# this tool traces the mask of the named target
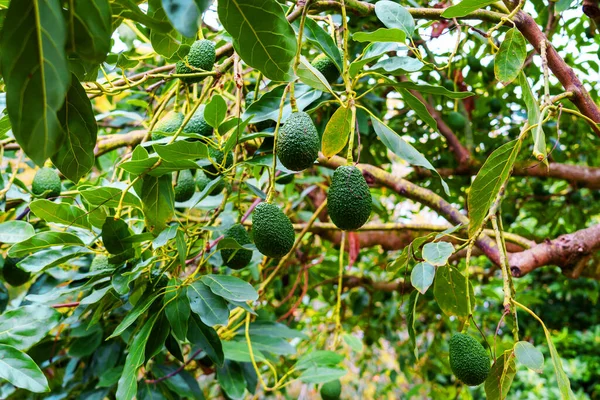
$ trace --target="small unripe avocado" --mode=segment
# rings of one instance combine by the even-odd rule
[[[225,266],[237,270],[245,268],[250,262],[252,258],[252,251],[244,249],[224,249],[220,252]],[[241,245],[251,244],[251,240],[249,235],[245,228],[240,224],[235,224],[225,231],[224,238],[231,238],[236,240]]]
[[[482,66],[480,60],[476,57],[470,54],[467,58],[467,64],[474,73],[481,71]]]
[[[284,185],[286,185],[292,182],[293,182],[295,174],[282,174],[276,178],[276,183]]]
[[[492,98],[489,103],[489,106],[492,113],[497,113],[501,111],[502,107],[502,103],[500,99],[496,98]]]
[[[301,171],[312,166],[317,158],[320,147],[320,142],[317,130],[312,120],[308,114],[304,112],[295,112],[286,121],[279,133],[276,146],[277,155],[282,164],[287,168],[294,171]]]
[[[324,54],[320,54],[310,63],[316,69],[326,78],[329,83],[333,83],[338,80],[340,76],[340,72],[337,67],[334,61]]]
[[[176,63],[176,74],[189,74],[212,70],[216,59],[215,44],[209,40],[203,39],[195,42],[191,45],[190,50],[185,60],[180,61]],[[180,79],[187,83],[193,83],[198,82],[204,79],[204,77],[185,77]]]
[[[466,334],[459,333],[452,336],[449,342],[449,362],[454,375],[465,384],[471,386],[477,386],[484,382],[488,376],[490,371],[490,357],[479,341]]]
[[[456,131],[461,131],[465,128],[467,121],[465,117],[462,113],[455,111],[453,111],[448,114],[447,121],[448,126],[452,129]]]
[[[170,135],[174,134],[181,126],[185,117],[181,112],[170,111],[162,118],[156,123],[152,131],[151,140],[158,140]]]
[[[231,168],[233,164],[233,154],[230,150],[227,155],[225,160],[225,154],[220,150],[209,147],[208,150],[209,157],[212,163],[212,164],[204,167],[204,171],[207,177],[211,179],[215,179],[220,174],[220,170],[225,169]],[[218,165],[219,169],[215,166]]]
[[[372,197],[367,183],[359,169],[354,166],[340,166],[335,170],[327,196],[327,201],[328,213],[333,223],[340,229],[350,231],[358,229],[365,224],[370,215],[372,207]]]
[[[49,191],[45,196],[47,198],[54,198],[60,196],[61,190],[61,182],[60,178],[58,174],[54,169],[43,167],[37,171],[34,177],[32,184],[32,191],[34,194],[39,196],[44,194],[44,192]]]
[[[443,83],[443,85],[446,89],[450,91],[454,91],[455,90],[455,86],[453,81],[450,79],[445,79]]]
[[[280,258],[287,254],[292,248],[295,240],[295,236],[293,226],[288,217],[275,205],[263,202],[256,207],[253,213],[253,225],[252,230],[254,242],[258,250],[264,255],[273,258]]]
[[[18,267],[17,264],[24,258],[18,258],[6,257],[2,271],[5,282],[9,284],[14,287],[23,285],[30,280],[31,274],[30,272],[27,272]]]
[[[184,133],[194,133],[199,134],[203,136],[211,136],[213,133],[213,128],[205,121],[204,115],[205,105],[200,105],[186,125],[183,130]]]
[[[192,198],[195,192],[196,183],[192,174],[191,170],[183,170],[179,172],[176,183],[174,187],[174,197],[176,202],[183,202],[187,201]]]
[[[340,380],[329,381],[323,384],[320,390],[321,398],[324,400],[338,400],[341,395],[342,388]]]
[[[196,185],[201,193],[212,180],[207,177],[203,171],[199,170],[196,174]],[[225,181],[221,180],[211,191],[208,195],[210,196],[214,196],[222,192],[225,187]]]
[[[95,256],[90,265],[90,271],[101,271],[114,270],[116,267],[116,265],[110,263],[108,258],[107,255],[103,254],[98,254],[100,255]]]

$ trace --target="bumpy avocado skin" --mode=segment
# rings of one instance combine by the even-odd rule
[[[36,195],[42,195],[46,191],[50,191],[46,196],[46,198],[54,198],[60,196],[61,190],[61,181],[59,176],[57,172],[51,168],[43,167],[37,171],[34,177],[32,184],[32,192]]]
[[[237,253],[235,249],[224,249],[220,252],[225,266],[237,270],[245,268],[250,262],[252,258],[252,251],[238,248]],[[225,231],[224,238],[231,238],[236,240],[241,245],[251,244],[251,240],[249,235],[245,228],[240,224],[235,224]]]
[[[181,126],[185,117],[183,113],[180,112],[170,111],[162,118],[156,123],[152,131],[151,140],[158,140],[175,133]]]
[[[333,83],[337,81],[340,76],[340,72],[334,62],[326,54],[321,54],[312,61],[311,65],[317,69],[327,80],[329,83]]]
[[[4,265],[2,271],[5,282],[9,284],[14,287],[20,286],[28,282],[31,276],[31,273],[24,271],[16,265],[24,258],[18,258],[6,257],[4,261]]]
[[[453,111],[448,114],[447,121],[448,125],[451,129],[459,131],[464,129],[467,123],[466,119],[462,113],[454,111]]]
[[[466,334],[459,333],[452,336],[449,342],[449,362],[454,375],[465,384],[471,386],[477,386],[484,382],[488,376],[490,371],[490,359],[486,351],[479,341]]]
[[[180,61],[176,63],[176,74],[190,74],[205,71],[211,71],[216,60],[215,44],[209,40],[203,39],[195,42],[191,45],[190,50],[185,60]],[[187,83],[192,83],[199,82],[205,78],[203,77],[184,77],[180,79]]]
[[[205,121],[204,115],[205,105],[200,105],[186,125],[183,130],[184,133],[195,133],[207,137],[213,135],[213,128]]]
[[[195,180],[190,170],[183,170],[179,172],[179,174],[176,183],[174,187],[174,196],[176,202],[183,202],[187,201],[192,198],[195,192],[196,184]]]
[[[287,168],[294,171],[301,171],[312,166],[317,158],[320,147],[320,142],[317,130],[312,120],[308,114],[304,112],[295,112],[286,121],[279,133],[276,146],[277,155],[282,164]]]
[[[225,155],[222,151],[209,147],[208,151],[210,159],[213,164],[204,167],[204,172],[208,178],[213,179],[220,175],[219,171],[214,164],[219,165],[221,169],[227,169],[232,167],[233,163],[233,154],[231,151],[227,153],[226,159],[224,164]]]
[[[320,390],[321,398],[324,400],[336,400],[340,399],[342,388],[340,379],[332,381],[323,384]]]
[[[328,213],[333,223],[340,229],[350,231],[358,229],[365,224],[371,214],[372,204],[372,198],[367,184],[360,170],[353,166],[340,166],[335,170],[328,193],[327,198]]]
[[[252,229],[254,242],[257,248],[262,254],[272,258],[280,258],[287,254],[292,248],[294,243],[295,237],[293,226],[288,217],[283,213],[279,207],[269,203],[260,203],[255,209],[253,213],[253,225]]]

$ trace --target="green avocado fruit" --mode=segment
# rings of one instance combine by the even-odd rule
[[[292,223],[288,217],[275,205],[269,203],[263,202],[256,207],[253,213],[253,225],[252,230],[254,242],[258,250],[264,255],[273,258],[280,258],[286,255],[292,249],[295,239],[295,235]]]
[[[470,386],[478,386],[486,380],[490,371],[490,358],[487,352],[481,344],[481,343],[469,335],[461,333],[459,333],[452,336],[449,342],[449,362],[454,375],[463,383]]]
[[[281,129],[278,136],[276,147],[277,155],[282,164],[288,169],[294,171],[301,171],[312,166],[317,158],[320,147],[320,142],[317,130],[312,120],[308,114],[304,112],[297,112],[290,115]]]
[[[282,174],[276,178],[276,183],[284,185],[286,185],[294,181],[295,174]]]
[[[196,174],[196,185],[201,193],[212,180],[206,176],[206,175],[203,171],[199,170]],[[213,196],[217,195],[222,192],[225,187],[225,180],[220,180],[217,184],[208,194],[209,196]]]
[[[338,228],[348,231],[352,231],[357,229],[364,225],[370,216],[372,207],[372,197],[367,183],[360,170],[354,166],[340,166],[335,170],[327,196],[327,201],[328,213],[332,221]]]
[[[31,273],[24,271],[16,265],[25,258],[18,258],[6,257],[3,264],[2,273],[5,281],[9,284],[14,287],[20,286],[28,282],[31,276]]]
[[[152,131],[151,140],[159,140],[175,133],[181,126],[184,120],[185,116],[180,112],[170,111],[156,123]]]
[[[224,263],[224,265],[232,269],[239,270],[245,268],[250,262],[252,258],[252,251],[245,249],[224,249],[220,252]],[[225,231],[224,236],[225,239],[230,238],[236,240],[238,244],[243,245],[252,243],[249,235],[243,225],[239,224],[235,224]]]
[[[443,82],[443,87],[450,91],[455,91],[455,86],[453,80],[449,79],[445,79]]]
[[[233,154],[231,151],[227,153],[227,156],[220,150],[209,147],[208,150],[209,157],[212,163],[212,164],[204,167],[204,172],[208,178],[213,179],[220,175],[220,171],[224,169],[228,169],[232,167],[233,163]],[[219,166],[219,168],[216,167]]]
[[[467,64],[473,72],[477,73],[477,72],[481,71],[482,67],[480,60],[476,57],[470,54],[467,58]]]
[[[192,174],[191,170],[183,170],[179,171],[176,183],[174,187],[174,197],[176,202],[184,202],[190,200],[193,196],[195,192],[196,187],[196,183]]]
[[[340,76],[340,72],[335,63],[331,58],[324,54],[320,54],[310,63],[316,69],[326,78],[329,83],[333,83],[337,81]]]
[[[455,111],[453,111],[448,114],[446,121],[448,125],[452,130],[457,131],[462,131],[466,127],[467,121],[465,117],[462,113]]]
[[[320,390],[321,398],[324,400],[336,400],[340,399],[342,388],[341,383],[339,379],[327,382],[322,385]]]
[[[190,50],[185,59],[176,63],[176,74],[191,74],[206,71],[212,71],[216,58],[215,44],[209,40],[203,39],[195,42],[191,45]],[[199,82],[205,78],[201,76],[202,77],[184,77],[180,79],[187,83],[192,83]]]
[[[45,192],[49,191],[45,196],[45,198],[55,198],[61,195],[61,181],[59,176],[55,169],[44,167],[37,171],[34,177],[32,184],[32,191],[35,195],[40,196]]]
[[[184,133],[194,133],[203,136],[207,137],[213,135],[213,128],[205,121],[204,115],[205,105],[200,105],[186,125],[183,130]]]

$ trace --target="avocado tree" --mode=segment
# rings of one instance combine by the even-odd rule
[[[0,68],[1,80],[0,159],[0,399],[357,398],[598,398],[600,394],[600,315],[598,311],[600,228],[599,1],[418,1],[302,0],[295,2],[264,0],[0,0]]]

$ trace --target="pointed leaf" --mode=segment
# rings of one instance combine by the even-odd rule
[[[164,301],[166,305],[165,312],[172,329],[174,336],[181,341],[185,340],[188,327],[188,322],[190,315],[190,307],[188,297],[184,288],[177,290],[166,291]],[[172,287],[176,285],[176,280],[171,279],[168,286]]]
[[[442,17],[450,19],[465,16],[472,12],[485,7],[488,5],[495,3],[495,0],[462,0],[461,2],[455,5],[446,8],[442,14]]]
[[[516,357],[519,362],[535,372],[542,373],[543,369],[544,361],[544,357],[542,353],[535,347],[531,343],[524,341],[520,341],[515,344],[514,349],[514,353]]]
[[[403,7],[393,1],[381,0],[375,3],[375,13],[381,22],[388,28],[398,28],[405,32],[407,37],[411,38],[414,32],[415,26],[414,20],[410,13]]]
[[[325,157],[329,158],[337,154],[345,147],[350,135],[352,120],[352,112],[351,108],[342,106],[337,109],[331,117],[325,128],[322,139],[322,151]]]
[[[75,226],[89,229],[91,226],[89,223],[87,213],[81,208],[64,203],[56,203],[52,201],[44,199],[39,199],[33,201],[30,205],[31,212],[39,218],[50,223],[56,223],[71,226]]]
[[[46,377],[34,361],[26,354],[11,346],[0,344],[0,378],[19,388],[25,389],[31,392],[37,393],[41,393],[50,391]]]
[[[192,314],[189,320],[187,335],[188,339],[193,346],[202,349],[215,364],[222,365],[225,359],[223,349],[223,345],[216,331],[212,328],[204,324],[197,315]]]
[[[228,275],[214,275],[206,275],[202,277],[202,282],[206,284],[215,294],[228,300],[237,301],[253,301],[258,299],[258,294],[254,288],[248,283],[236,277]]]
[[[218,95],[214,95],[206,106],[204,110],[204,117],[206,121],[210,126],[214,128],[218,128],[221,123],[224,119],[226,115],[227,111],[227,105],[225,101],[222,96]]]
[[[174,193],[171,175],[169,174],[158,177],[150,176],[144,176],[142,179],[142,202],[145,219],[148,230],[155,234],[159,234],[166,226],[167,222],[170,221],[174,213]]]
[[[352,36],[352,40],[359,42],[387,42],[402,43],[406,41],[406,34],[403,30],[396,28],[387,29],[385,28],[380,28],[375,31],[371,32],[355,32]]]
[[[468,316],[468,310],[466,286],[466,277],[454,268],[448,267],[439,267],[437,270],[434,285],[434,295],[437,302],[444,313],[449,316],[455,316],[464,317]],[[472,308],[474,307],[474,300],[475,298],[472,286],[469,281],[469,289]]]
[[[484,386],[487,398],[491,400],[502,400],[506,398],[510,389],[516,372],[514,357],[511,350],[508,350],[498,357],[491,368],[490,373],[484,384]]]
[[[306,18],[304,28],[303,36],[307,41],[316,46],[322,51],[331,59],[333,60],[340,71],[343,69],[342,64],[342,58],[340,50],[331,35],[326,32],[316,21],[310,18]],[[296,20],[293,25],[294,29],[298,31],[300,21]]]
[[[421,294],[425,294],[428,289],[432,284],[435,276],[435,267],[429,263],[423,262],[415,265],[411,273],[411,283]]]
[[[508,84],[518,77],[527,56],[526,44],[526,40],[522,33],[516,28],[511,28],[506,34],[498,52],[495,57],[494,70],[496,78],[505,85]]]
[[[226,326],[228,321],[229,313],[225,300],[221,297],[214,294],[204,283],[197,281],[187,287],[187,295],[189,299],[191,310],[199,316],[203,323],[209,326],[221,325]]]
[[[3,313],[0,317],[0,343],[14,347],[20,350],[26,351],[45,337],[49,331],[59,324],[61,315],[57,311],[50,307],[38,305],[28,305]]]
[[[8,221],[0,223],[0,243],[11,244],[17,243],[25,240],[29,238],[35,234],[35,230],[31,224],[25,221],[16,220],[12,221]]]
[[[21,242],[15,244],[9,249],[8,254],[11,257],[23,257],[35,252],[54,246],[65,245],[78,245],[83,246],[84,244],[82,240],[77,236],[71,233],[63,232],[43,231]]]
[[[322,73],[312,66],[305,57],[301,57],[300,63],[296,72],[300,81],[313,88],[321,91],[328,92],[332,92],[332,89],[329,83]]]

